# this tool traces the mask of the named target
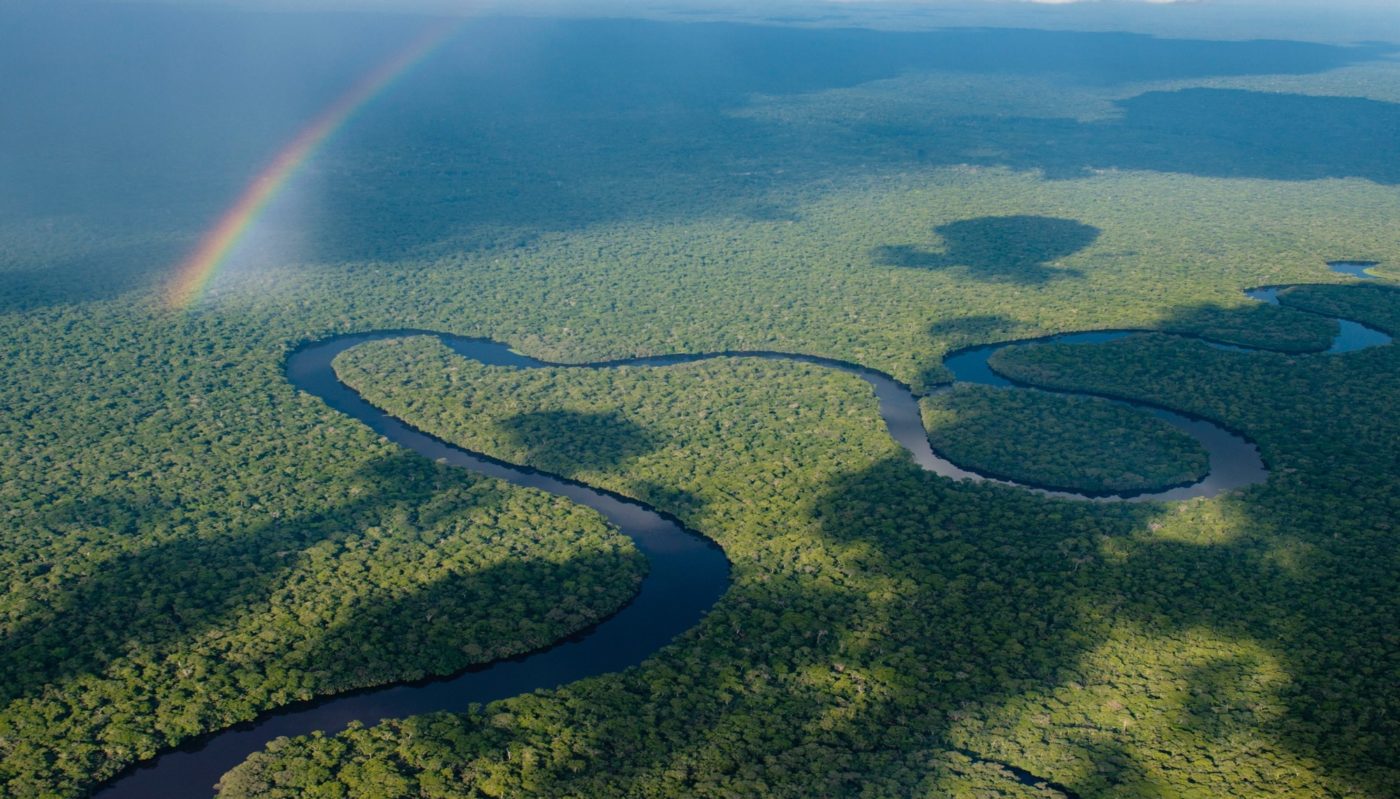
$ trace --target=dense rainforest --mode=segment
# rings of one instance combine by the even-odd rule
[[[1205,475],[1209,467],[1208,454],[1191,436],[1141,412],[1102,399],[972,385],[922,398],[920,405],[931,443],[937,451],[970,469],[1024,483],[1097,494],[1143,491],[1194,482]]]
[[[117,764],[143,758],[196,733],[250,719],[259,711],[346,689],[449,671],[542,646],[607,614],[628,599],[645,565],[632,546],[594,513],[554,497],[448,471],[319,414],[308,402],[288,396],[259,428],[256,412],[234,419],[224,414],[236,396],[251,410],[267,401],[226,378],[233,359],[182,371],[181,364],[208,354],[167,338],[150,348],[119,340],[93,361],[74,351],[37,346],[22,357],[44,383],[6,384],[2,399],[8,408],[43,399],[48,410],[24,419],[24,446],[8,450],[4,498],[9,519],[2,556],[8,573],[0,670],[6,705],[0,715],[5,793],[16,796],[47,795],[63,787],[89,784]],[[96,414],[81,402],[58,399],[79,383],[100,378],[113,393]],[[163,363],[181,377],[165,382],[135,364]],[[64,454],[65,443],[85,439],[94,443],[79,454]],[[52,495],[32,490],[47,481]]]
[[[736,584],[692,638],[618,686],[589,681],[564,689],[561,709],[526,697],[481,715],[394,723],[394,736],[367,731],[286,743],[229,775],[225,795],[359,795],[632,795],[806,793],[884,795],[911,783],[927,794],[972,792],[986,776],[930,754],[954,750],[1044,775],[1082,795],[1334,795],[1378,791],[1391,783],[1387,656],[1347,654],[1345,640],[1383,639],[1396,602],[1360,588],[1384,583],[1397,565],[1386,544],[1394,512],[1396,424],[1367,410],[1396,392],[1394,347],[1344,357],[1229,353],[1180,339],[1143,337],[1102,345],[1026,345],[997,358],[996,366],[1027,382],[1161,400],[1256,434],[1278,477],[1229,499],[1140,508],[1047,500],[1004,488],[950,484],[918,472],[888,439],[860,382],[813,367],[735,361],[651,369],[519,371],[476,365],[423,338],[366,345],[340,357],[338,371],[375,403],[440,435],[494,455],[574,475],[654,503],[720,541],[735,563]],[[648,735],[620,738],[612,719],[648,718]],[[988,699],[987,687],[1007,683],[1044,686]],[[1304,399],[1331,385],[1348,386],[1322,401]],[[1003,772],[1001,791],[1017,796],[1019,782]],[[682,693],[654,678],[675,671]],[[628,443],[602,451],[589,444],[603,439]],[[1358,318],[1365,301],[1343,307]]]
[[[421,337],[361,346],[340,356],[340,375],[386,409],[449,440],[642,499],[722,545],[733,585],[704,621],[636,668],[451,714],[417,716],[276,742],[223,779],[225,797],[574,796],[1389,797],[1400,780],[1400,640],[1396,639],[1397,348],[1320,356],[1336,327],[1316,310],[1399,333],[1399,67],[1387,45],[1168,39],[1132,34],[968,29],[890,31],[619,20],[479,20],[359,113],[300,170],[188,308],[165,302],[170,274],[250,180],[311,119],[422,26],[416,17],[103,7],[78,16],[21,4],[0,11],[0,104],[30,111],[0,132],[0,795],[77,798],[165,748],[303,698],[434,675],[542,646],[611,613],[631,598],[646,563],[598,514],[555,497],[442,467],[399,449],[288,384],[282,367],[297,344],[353,330],[420,328],[495,338],[538,357],[573,363],[659,353],[767,349],[834,357],[885,371],[924,392],[950,381],[943,356],[962,347],[1073,330],[1144,328],[1290,352],[1243,354],[1152,333],[1094,346],[1027,345],[1003,351],[992,365],[1027,383],[1147,399],[1236,428],[1258,442],[1272,473],[1265,484],[1212,500],[1140,505],[1052,500],[1009,487],[955,483],[917,470],[881,426],[866,384],[818,366],[727,359],[655,369],[517,371],[477,365]],[[963,389],[926,404],[937,445],[1052,484],[1150,484],[1200,472],[1200,454],[1144,417],[1098,402]],[[1335,258],[1374,260],[1377,285],[1360,285],[1324,266]],[[1277,307],[1248,300],[1243,288],[1292,283]]]

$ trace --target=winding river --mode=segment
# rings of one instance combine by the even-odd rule
[[[150,797],[209,797],[220,776],[277,737],[337,732],[356,719],[365,723],[437,711],[461,711],[473,705],[633,667],[697,623],[728,587],[729,564],[718,546],[683,527],[671,516],[611,492],[456,447],[380,410],[336,378],[331,362],[339,354],[364,342],[413,335],[433,335],[460,355],[485,364],[519,368],[570,367],[664,366],[722,357],[749,357],[810,363],[854,374],[872,386],[889,433],[922,468],[951,479],[996,482],[1056,497],[1085,500],[1172,500],[1206,496],[1264,481],[1268,473],[1253,442],[1212,422],[1144,403],[1113,400],[1159,417],[1195,437],[1210,455],[1210,473],[1197,483],[1133,495],[1091,496],[994,479],[959,467],[931,449],[921,419],[917,395],[891,376],[853,364],[809,355],[768,352],[728,352],[648,357],[588,364],[553,364],[524,356],[497,342],[408,329],[349,334],[306,344],[290,355],[285,368],[290,383],[402,446],[424,456],[517,485],[544,490],[597,510],[631,539],[650,564],[636,596],[614,615],[545,649],[474,667],[452,676],[357,691],[269,711],[253,721],[203,736],[122,773],[95,794],[104,799],[146,799]],[[995,372],[987,361],[999,349],[1027,342],[1009,341],[950,353],[944,362],[956,381],[1003,386],[1020,385]],[[1392,343],[1389,335],[1356,322],[1338,319],[1342,329],[1327,352],[1341,353]],[[1099,343],[1132,335],[1139,330],[1063,334],[1038,340],[1072,344]],[[1044,784],[1072,799],[1071,789],[989,758],[1027,784]],[[1333,268],[1365,279],[1365,262],[1333,262]],[[1252,298],[1277,304],[1278,286],[1248,291]],[[1233,351],[1247,348],[1207,342]]]

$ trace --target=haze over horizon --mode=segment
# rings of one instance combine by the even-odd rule
[[[1388,0],[1343,0],[1322,4],[1305,0],[921,0],[767,0],[755,3],[732,0],[398,0],[116,0],[43,0],[43,5],[58,6],[97,3],[112,5],[177,4],[193,8],[239,7],[279,12],[354,11],[480,15],[657,17],[679,19],[728,19],[782,24],[866,26],[893,29],[963,26],[1043,27],[1063,29],[1136,31],[1176,37],[1233,38],[1291,38],[1332,41],[1400,41],[1400,6]],[[37,4],[41,0],[11,0],[14,8]]]

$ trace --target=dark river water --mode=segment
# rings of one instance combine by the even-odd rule
[[[1353,320],[1334,318],[1339,327],[1339,332],[1325,352],[1334,354],[1352,352],[1390,344],[1393,338],[1386,333]],[[1280,305],[1278,297],[1282,287],[1263,287],[1249,290],[1245,293],[1253,299],[1273,305]],[[1373,279],[1371,275],[1366,274],[1360,269],[1354,270],[1341,270],[1365,279]],[[1341,265],[1354,266],[1353,262],[1334,262],[1330,265],[1336,270]],[[1229,347],[1225,345],[1217,345],[1227,349],[1238,349],[1247,351],[1247,348]]]
[[[462,711],[469,706],[633,667],[696,624],[728,587],[730,566],[719,548],[665,514],[604,490],[503,462],[453,446],[379,410],[337,379],[331,364],[335,356],[363,342],[414,335],[432,335],[463,356],[485,364],[525,368],[556,366],[519,354],[499,342],[414,330],[389,330],[345,335],[307,344],[288,357],[287,380],[392,441],[423,456],[518,485],[543,490],[597,510],[635,543],[650,565],[636,596],[615,615],[543,650],[482,665],[448,677],[363,690],[270,711],[255,720],[196,739],[123,773],[96,794],[104,799],[148,799],[152,797],[210,797],[220,776],[277,737],[343,730],[352,720],[367,723],[436,711]],[[624,365],[658,367],[721,357],[750,357],[811,363],[855,374],[872,386],[888,431],[922,468],[952,479],[995,482],[1056,497],[1083,500],[1171,500],[1208,496],[1264,481],[1268,474],[1253,442],[1218,425],[1148,404],[1115,400],[1158,417],[1193,436],[1210,455],[1210,473],[1198,483],[1134,495],[1092,496],[996,480],[962,468],[931,450],[915,396],[907,386],[885,374],[848,363],[808,355],[767,352],[730,352],[652,357],[569,366],[573,368],[606,368]],[[952,353],[944,360],[956,381],[1008,387],[1017,385],[991,369],[987,361],[996,350],[1025,342],[1005,342]],[[1340,319],[1341,331],[1328,352],[1342,353],[1390,343],[1388,335],[1355,322]],[[1132,331],[1069,333],[1042,340],[1089,345],[1133,335]],[[1249,291],[1256,300],[1277,303],[1278,287]],[[1357,262],[1335,262],[1333,268],[1369,279]],[[1027,784],[1045,780],[1004,763]]]

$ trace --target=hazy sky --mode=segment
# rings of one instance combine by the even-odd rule
[[[1137,32],[1177,38],[1239,39],[1256,38],[1291,39],[1338,43],[1380,41],[1400,43],[1400,0],[558,0],[153,0],[188,5],[234,5],[272,10],[339,10],[522,15],[647,17],[680,20],[722,20],[900,29],[972,26]],[[98,0],[111,3],[146,2],[151,0]],[[39,0],[0,0],[0,10],[8,2],[35,2]]]
[[[512,10],[545,10],[556,11],[606,9],[619,11],[631,8],[640,11],[746,7],[756,12],[777,9],[787,11],[804,7],[815,10],[825,7],[947,8],[984,7],[1013,8],[1030,4],[1096,6],[1100,8],[1141,5],[1173,5],[1203,8],[1310,9],[1319,11],[1358,10],[1386,11],[1400,14],[1400,4],[1395,0],[743,0],[576,0],[163,0],[184,5],[237,5],[313,9],[362,8],[406,9],[417,8],[507,11]],[[158,2],[162,0],[104,0],[125,3]]]
[[[29,7],[45,8],[102,5],[167,5],[183,8],[236,7],[268,12],[383,12],[399,14],[459,14],[473,16],[616,17],[694,22],[723,21],[827,27],[856,27],[883,30],[926,30],[957,27],[1023,28],[1047,30],[1145,33],[1161,37],[1216,40],[1275,39],[1340,44],[1384,42],[1400,45],[1400,0],[0,0],[0,28],[7,13]]]
[[[978,25],[1134,30],[1141,32],[1219,38],[1255,37],[1400,41],[1400,0],[95,0],[110,3],[167,2],[182,5],[232,5],[274,10],[382,10],[403,12],[636,16],[762,20],[774,18],[823,17],[817,24],[910,27]],[[7,3],[40,2],[36,0],[0,0],[0,9]]]

